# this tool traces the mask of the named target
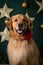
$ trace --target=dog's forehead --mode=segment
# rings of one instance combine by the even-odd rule
[[[20,14],[10,17],[13,19],[17,19],[15,18],[19,19],[22,18],[20,19],[26,18],[26,16],[22,14]]]

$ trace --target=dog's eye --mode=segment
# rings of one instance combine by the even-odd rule
[[[17,19],[13,20],[16,22],[17,22]]]
[[[24,18],[23,21],[26,21]]]

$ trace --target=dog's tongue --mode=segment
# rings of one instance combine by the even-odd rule
[[[22,33],[23,31],[22,30],[18,30],[18,33]]]

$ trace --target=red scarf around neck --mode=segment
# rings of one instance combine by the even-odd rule
[[[30,40],[32,37],[32,32],[31,31],[25,35],[25,39],[28,40]]]

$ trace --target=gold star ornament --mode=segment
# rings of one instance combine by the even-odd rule
[[[31,17],[27,14],[29,13],[26,13],[26,17],[29,19],[30,17],[31,23],[30,21],[31,25],[31,28],[33,28],[33,21],[36,19],[33,17]]]
[[[0,36],[3,36],[1,38],[1,42],[5,41],[5,40],[9,41],[10,37],[10,34],[7,28],[6,26],[3,32],[0,32]]]
[[[43,10],[43,0],[42,1],[42,3],[41,3],[37,1],[35,1],[40,7],[38,11],[37,10],[37,14]]]
[[[26,13],[26,16],[28,19],[29,17],[32,23],[35,19],[34,17],[30,17],[28,13]]]
[[[5,16],[8,18],[10,18],[10,12],[14,11],[13,10],[13,9],[7,7],[6,2],[5,4],[2,9],[1,7],[0,10],[0,18],[4,17]]]

